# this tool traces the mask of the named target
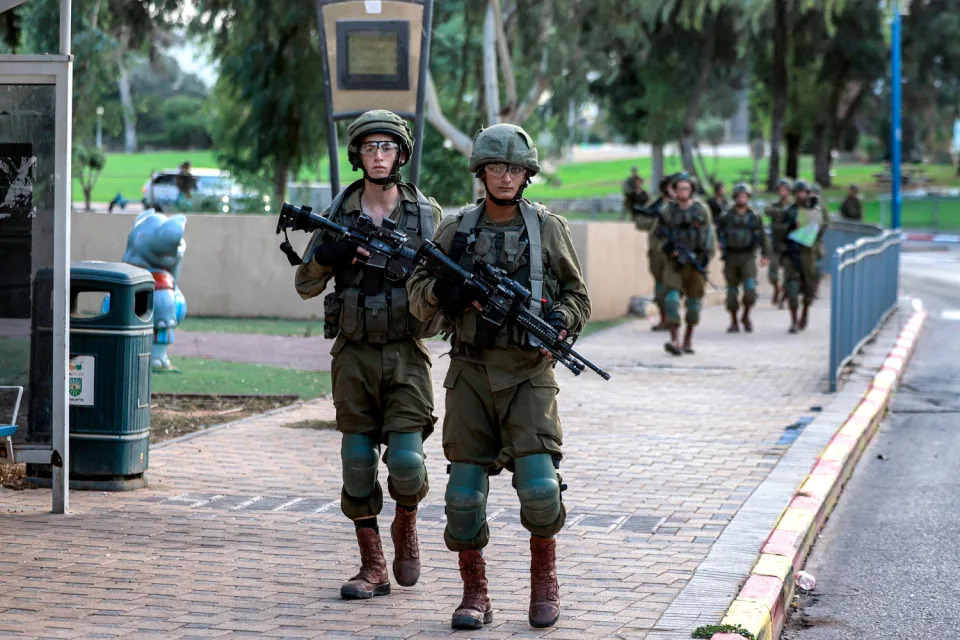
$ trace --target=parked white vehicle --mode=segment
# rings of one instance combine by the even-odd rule
[[[196,181],[196,188],[191,197],[190,211],[213,213],[269,213],[271,209],[270,196],[244,190],[227,172],[216,169],[193,168],[190,172]],[[179,190],[176,184],[179,169],[168,169],[154,172],[142,188],[142,201],[145,208],[152,208],[175,213],[186,206],[178,202]]]

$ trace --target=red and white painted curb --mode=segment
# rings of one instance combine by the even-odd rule
[[[941,234],[917,232],[904,232],[901,236],[903,241],[910,242],[928,242],[942,244],[956,244],[960,243],[960,235],[952,234]]]
[[[802,567],[816,537],[839,498],[842,488],[884,418],[892,395],[904,372],[907,363],[914,353],[919,334],[927,315],[925,311],[919,310],[910,318],[858,406],[845,421],[818,458],[810,473],[795,494],[761,549],[760,557],[737,597],[728,608],[722,624],[739,625],[759,640],[774,640],[783,628],[795,587],[795,575]],[[743,640],[743,636],[735,633],[719,633],[712,636],[712,640]]]

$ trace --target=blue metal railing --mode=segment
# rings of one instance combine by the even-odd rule
[[[899,231],[889,230],[876,237],[866,237],[836,249],[831,267],[832,278],[831,283],[832,290],[829,379],[831,392],[836,390],[839,372],[878,330],[888,315],[896,308],[898,296],[901,235]]]

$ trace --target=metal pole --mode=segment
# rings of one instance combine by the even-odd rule
[[[333,109],[331,75],[329,66],[325,24],[323,17],[323,4],[321,0],[317,0],[316,9],[321,46],[324,84],[324,94],[326,109],[328,149],[330,168],[331,197],[335,197],[339,192],[339,165],[338,146],[336,122],[332,116]]]
[[[71,200],[72,101],[72,64],[68,58],[63,73],[58,74],[57,82],[55,142],[56,158],[55,204],[53,326],[53,337],[52,434],[51,477],[53,513],[64,514],[69,512],[69,485],[70,451],[67,371],[70,350],[69,339],[70,334],[69,305]],[[64,56],[71,56],[71,0],[60,0],[60,53]]]
[[[419,179],[423,146],[424,124],[425,117],[424,110],[425,93],[427,78],[431,41],[433,0],[425,0],[423,7],[423,22],[422,26],[423,32],[421,43],[419,74],[417,90],[416,117],[414,137],[415,143],[411,160],[410,177],[411,183],[419,184]]]
[[[893,0],[893,11],[891,31],[891,95],[892,99],[891,112],[891,176],[892,180],[891,221],[891,228],[896,229],[901,228],[901,208],[902,204],[901,185],[901,145],[902,141],[901,110],[901,20],[899,0]]]

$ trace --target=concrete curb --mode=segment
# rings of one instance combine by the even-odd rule
[[[778,637],[784,625],[795,588],[795,574],[801,568],[818,534],[839,498],[846,481],[852,473],[860,457],[884,418],[892,395],[915,349],[918,336],[927,315],[925,311],[917,311],[912,315],[854,410],[846,418],[823,451],[761,548],[760,557],[737,596],[727,609],[721,624],[740,626],[758,640],[773,640]],[[743,636],[736,633],[719,633],[712,636],[712,640],[743,640]]]

